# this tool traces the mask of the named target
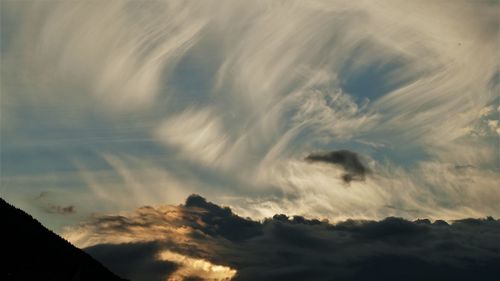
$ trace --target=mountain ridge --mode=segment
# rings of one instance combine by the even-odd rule
[[[0,198],[0,220],[4,226],[0,235],[3,265],[0,270],[0,279],[7,281],[33,280],[42,281],[89,280],[128,281],[117,276],[93,258],[87,253],[76,247],[66,240],[48,229],[30,215]]]

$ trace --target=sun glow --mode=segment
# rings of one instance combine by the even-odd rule
[[[203,278],[203,280],[224,281],[229,281],[235,276],[237,272],[236,270],[226,266],[218,265],[213,264],[206,260],[193,258],[177,253],[169,251],[163,251],[158,255],[158,259],[173,262],[181,266],[175,272],[170,275],[167,281],[181,281],[188,277],[196,277]]]

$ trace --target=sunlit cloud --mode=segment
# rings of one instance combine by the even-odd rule
[[[206,109],[197,110],[192,109],[186,111],[163,122],[158,129],[157,135],[162,142],[173,146],[183,153],[185,157],[196,162],[201,162],[208,165],[217,165],[221,160],[223,153],[227,146],[227,137],[225,133],[220,120],[212,110]]]
[[[188,277],[197,277],[204,280],[223,281],[230,281],[235,275],[237,271],[226,266],[215,265],[203,259],[195,259],[176,253],[169,251],[163,251],[158,256],[159,260],[171,261],[182,266],[175,271],[168,277],[167,281],[182,281]]]
[[[71,227],[63,234],[65,238],[80,247],[87,247],[104,243],[121,243],[153,241],[162,239],[167,236],[172,241],[177,244],[185,244],[190,242],[186,235],[192,232],[191,228],[181,223],[185,219],[185,215],[180,209],[173,207],[166,206],[158,209],[147,207],[142,207],[132,214],[126,213],[109,216],[101,216],[95,215],[95,222],[81,227]],[[127,229],[127,234],[115,231],[117,227],[123,230]]]

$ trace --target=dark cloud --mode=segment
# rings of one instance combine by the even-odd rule
[[[154,243],[143,243],[115,245],[99,245],[86,250],[123,277],[140,276],[142,270],[148,267],[150,276],[161,275],[157,260],[150,258],[167,249],[190,257],[205,259],[215,264],[226,265],[238,270],[235,280],[372,280],[457,280],[496,280],[500,273],[500,221],[492,218],[459,220],[449,224],[443,221],[432,222],[426,219],[412,221],[391,217],[378,221],[349,220],[335,224],[299,216],[289,217],[283,214],[258,222],[239,217],[228,208],[220,207],[196,195],[188,197],[185,205],[168,208],[175,208],[180,214],[179,219],[170,221],[174,226],[191,229],[180,239],[174,239],[172,235],[157,235]],[[144,227],[143,231],[153,231],[158,228],[160,217],[139,215],[127,217],[108,217],[104,229],[94,228],[93,232],[127,234],[131,228]],[[130,255],[130,261],[121,262],[128,272],[120,269],[117,264]],[[166,213],[160,208],[141,209],[142,211]],[[148,223],[143,219],[155,217]],[[134,267],[134,262],[140,266]]]
[[[64,215],[68,214],[72,214],[76,211],[74,205],[62,206],[52,204],[48,204],[50,205],[44,207],[44,210],[48,213],[62,214]]]
[[[222,208],[217,205],[207,201],[202,197],[198,195],[192,195],[187,198],[185,206],[188,210],[198,208],[207,212],[200,212],[198,216],[203,223],[199,224],[196,219],[192,225],[196,229],[198,229],[204,233],[210,235],[219,235],[231,241],[240,241],[261,234],[262,231],[259,223],[254,221],[242,218],[236,215],[227,207]]]
[[[468,164],[464,164],[466,165],[455,165],[455,169],[458,170],[464,170],[472,168],[475,168],[475,166]]]
[[[46,191],[41,191],[38,196],[34,198],[36,202],[36,203],[44,212],[52,214],[60,214],[65,215],[72,214],[76,212],[76,209],[74,205],[68,205],[64,206],[56,204],[50,202],[50,193]]]
[[[44,191],[40,192],[39,195],[34,199],[38,200],[46,197],[50,194],[48,193],[50,192]]]
[[[158,243],[154,242],[147,242],[143,243],[106,244],[98,245],[85,249],[85,251],[102,263],[107,265],[110,270],[121,276],[126,276],[131,280],[151,281],[166,280],[163,278],[176,270],[177,266],[173,263],[164,261],[160,261],[156,259],[156,255],[159,249]]]
[[[362,163],[358,154],[354,152],[347,150],[339,150],[337,151],[333,151],[326,153],[315,153],[308,155],[305,159],[306,161],[315,162],[323,162],[333,164],[342,167],[345,172],[342,176],[342,178],[347,184],[353,180],[364,180],[367,173],[369,173],[369,169]]]

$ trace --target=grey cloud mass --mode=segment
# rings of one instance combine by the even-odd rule
[[[85,251],[95,257],[98,257],[99,261],[107,266],[111,270],[121,276],[128,276],[129,280],[146,281],[154,281],[165,280],[165,277],[169,275],[176,270],[177,266],[171,262],[156,260],[156,254],[159,250],[161,246],[155,242],[145,242],[143,243],[115,244],[102,244],[87,248]]]
[[[134,276],[134,267],[125,262],[119,262],[126,254],[139,253],[142,260],[136,263],[141,268],[150,268],[152,275],[162,272],[165,280],[168,266],[162,267],[152,257],[166,251],[178,253],[185,256],[227,266],[237,271],[234,280],[374,280],[473,280],[496,280],[500,271],[500,221],[492,218],[456,220],[450,224],[443,221],[432,222],[426,219],[411,221],[400,218],[390,217],[380,221],[348,220],[333,224],[323,221],[296,216],[277,215],[259,222],[239,217],[228,208],[220,207],[196,195],[188,197],[185,205],[174,207],[142,208],[139,214],[111,217],[99,217],[75,230],[94,237],[95,245],[85,248],[89,253],[124,277]],[[127,235],[132,229],[151,234],[127,243],[108,245],[107,239],[115,235]],[[178,231],[160,233],[155,230],[174,226]],[[175,220],[165,214],[178,212]],[[140,280],[160,280],[148,277]],[[146,257],[141,253],[149,253]],[[192,275],[200,278],[204,276]]]
[[[326,153],[316,153],[308,155],[305,160],[312,162],[323,162],[332,164],[337,165],[344,169],[345,173],[342,175],[342,179],[347,183],[351,182],[353,180],[364,180],[367,173],[369,173],[369,169],[362,162],[359,156],[354,152],[347,150],[339,150],[337,151],[333,151]]]

